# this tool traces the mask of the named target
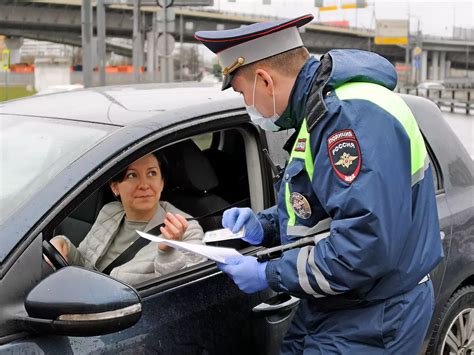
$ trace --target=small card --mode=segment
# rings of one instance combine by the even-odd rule
[[[220,229],[206,232],[204,235],[203,242],[206,243],[221,241],[226,240],[239,239],[243,238],[243,237],[245,233],[245,228],[243,228],[238,232],[234,234],[230,229],[224,228],[225,229]]]

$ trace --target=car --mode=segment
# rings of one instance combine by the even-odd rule
[[[442,82],[438,81],[427,81],[421,83],[417,85],[417,90],[419,95],[428,96],[430,92],[433,93],[437,93],[441,92],[445,90],[445,87]]]
[[[85,87],[81,84],[65,84],[61,85],[52,85],[47,87],[47,88],[36,93],[36,95],[43,95],[47,94],[56,93],[67,91],[76,90],[84,88]]]
[[[263,132],[250,121],[242,99],[230,91],[220,92],[218,86],[192,83],[179,84],[147,84],[95,88],[30,97],[0,104],[1,143],[0,217],[0,353],[106,353],[117,352],[140,353],[273,354],[278,352],[282,337],[287,330],[299,301],[296,297],[267,290],[248,295],[240,291],[228,277],[218,270],[214,262],[207,261],[131,287],[96,271],[63,264],[49,241],[54,235],[65,234],[77,245],[89,230],[102,206],[113,199],[107,185],[109,179],[141,156],[160,149],[170,162],[170,173],[162,197],[197,218],[205,231],[219,228],[222,211],[233,206],[248,206],[257,212],[275,204],[276,196],[273,186],[274,165],[283,167],[289,155],[281,148],[292,132]],[[424,346],[429,353],[444,354],[454,346],[462,347],[473,333],[470,320],[474,302],[474,201],[474,173],[473,162],[434,104],[424,98],[402,95],[416,117],[425,138],[433,168],[442,239],[446,257],[431,274],[435,286],[437,301],[434,315]],[[221,246],[232,246],[244,255],[255,255],[264,249],[234,240],[217,243]],[[54,268],[44,261],[43,254],[50,259]]]

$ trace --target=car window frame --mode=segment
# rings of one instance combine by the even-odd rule
[[[437,196],[445,193],[444,183],[444,179],[442,170],[438,160],[428,140],[425,135],[421,132],[422,134],[432,168],[432,172],[436,180],[435,193]]]
[[[50,238],[55,227],[92,193],[106,184],[109,179],[138,158],[153,151],[200,134],[230,129],[243,129],[253,135],[259,150],[261,151],[261,138],[257,138],[260,133],[256,127],[248,122],[248,116],[239,110],[228,113],[219,113],[202,119],[198,119],[186,122],[180,122],[175,125],[156,131],[151,135],[142,139],[134,145],[124,150],[107,161],[100,170],[91,175],[89,181],[83,183],[77,187],[60,203],[48,215],[48,223],[43,222],[38,234],[43,234],[45,238]],[[196,282],[204,277],[210,277],[219,272],[214,261],[207,261],[202,263],[135,285],[141,296],[143,297],[179,287],[190,282]],[[263,247],[249,246],[238,251],[245,255],[254,254]],[[265,176],[263,157],[259,154],[259,161],[263,176]],[[264,203],[268,203],[269,199],[266,192],[264,192]],[[233,120],[223,120],[222,118],[231,116]],[[264,190],[266,190],[263,179]]]

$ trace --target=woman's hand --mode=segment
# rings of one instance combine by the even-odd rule
[[[165,226],[160,228],[162,235],[165,239],[176,240],[181,241],[188,226],[188,222],[185,218],[178,214],[167,213],[166,217],[164,221]],[[169,249],[170,247],[162,243],[160,243],[158,247],[160,250],[165,251]]]
[[[60,238],[55,238],[50,241],[50,242],[58,251],[67,262],[68,260],[68,245],[66,241],[64,239]],[[44,257],[45,261],[52,267],[53,267],[52,263],[50,261],[47,257]]]

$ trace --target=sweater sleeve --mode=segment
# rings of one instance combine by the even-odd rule
[[[155,273],[159,276],[170,273],[177,270],[194,265],[207,260],[206,258],[191,252],[178,250],[174,248],[170,248],[164,251],[157,249],[157,253],[154,261]],[[203,230],[197,221],[190,221],[187,229],[183,236],[183,241],[189,243],[202,244]]]
[[[91,265],[87,262],[78,249],[66,236],[62,235],[57,235],[59,236],[55,236],[52,240],[56,240],[61,239],[65,241],[67,245],[68,249],[68,254],[67,256],[68,260],[67,260],[70,265],[83,266],[91,267]]]

